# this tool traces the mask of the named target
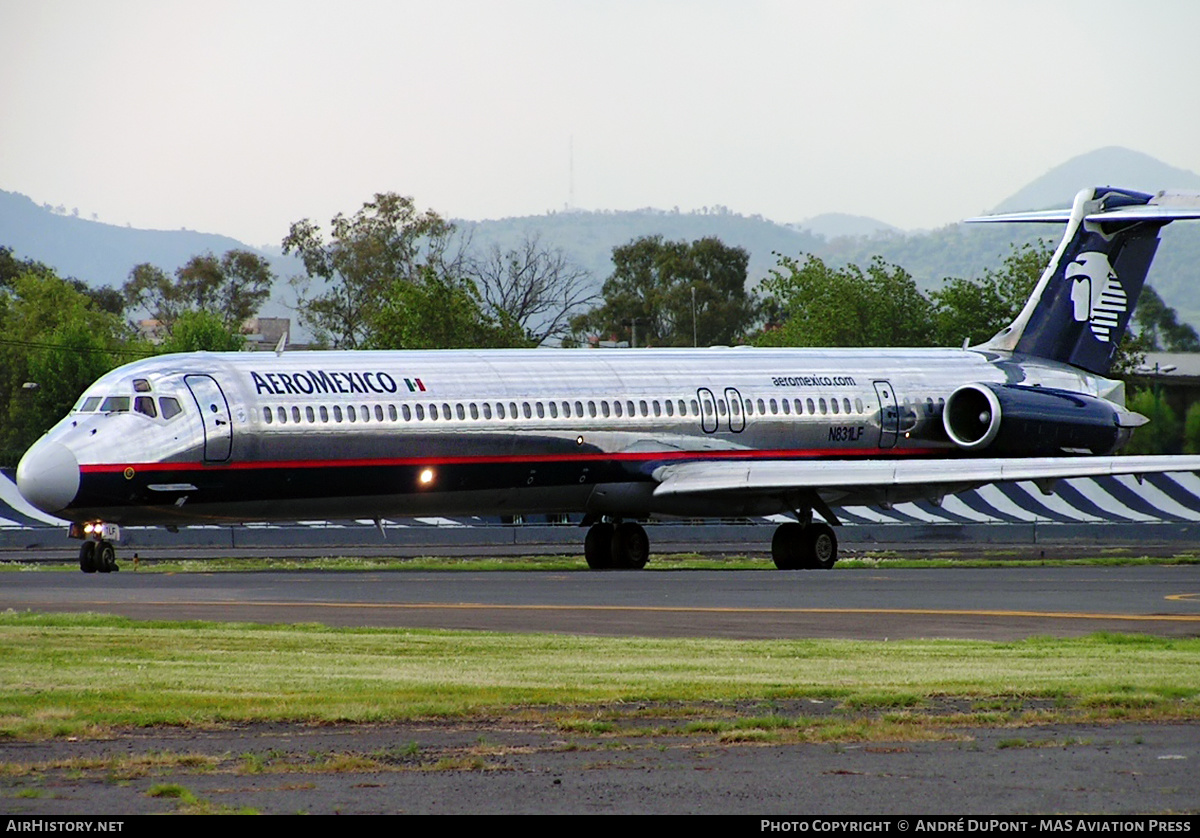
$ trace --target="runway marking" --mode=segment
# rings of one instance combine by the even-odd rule
[[[94,606],[135,605],[169,607],[196,606],[352,609],[405,610],[594,611],[644,613],[765,614],[798,615],[848,615],[947,616],[1034,619],[1095,620],[1149,622],[1200,622],[1200,614],[1130,614],[1083,612],[1050,612],[994,609],[977,610],[961,609],[784,607],[753,608],[680,606],[567,605],[533,604],[318,602],[244,601],[152,601],[140,600],[133,603],[106,601],[81,601],[73,604]],[[1181,594],[1174,597],[1200,596],[1193,594]]]
[[[1200,600],[1200,593],[1185,593],[1181,594],[1168,595],[1163,598],[1173,601],[1195,601]]]

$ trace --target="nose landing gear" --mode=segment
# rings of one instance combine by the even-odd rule
[[[116,559],[113,541],[119,540],[120,534],[118,525],[96,522],[83,525],[72,524],[69,531],[69,537],[83,539],[79,552],[79,562],[81,571],[85,573],[107,573],[119,570]]]

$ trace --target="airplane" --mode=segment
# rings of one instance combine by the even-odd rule
[[[1049,493],[1058,478],[1200,470],[1200,456],[1113,456],[1145,418],[1124,408],[1124,383],[1106,377],[1152,261],[1161,228],[1172,221],[1200,218],[1200,193],[1144,193],[1104,187],[1081,190],[1070,209],[984,217],[979,221],[1066,222],[1064,235],[1022,311],[1009,326],[980,346],[945,349],[776,349],[741,347],[594,352],[580,349],[190,353],[155,357],[116,368],[88,387],[70,413],[27,450],[16,471],[19,490],[33,506],[69,521],[83,572],[112,571],[121,526],[424,516],[583,512],[585,561],[592,569],[643,568],[650,555],[649,538],[639,520],[661,516],[710,517],[795,515],[774,531],[771,556],[779,569],[830,569],[837,559],[836,507],[929,500],[999,481],[1032,481]]]

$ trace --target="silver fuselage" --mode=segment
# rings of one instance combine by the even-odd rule
[[[102,519],[122,524],[183,524],[207,520],[252,521],[585,511],[600,515],[761,515],[789,509],[786,498],[754,495],[735,505],[698,498],[657,501],[652,473],[664,464],[693,460],[924,458],[969,456],[946,435],[942,407],[954,389],[972,382],[1040,386],[1122,401],[1119,383],[1050,362],[974,350],[880,349],[875,350],[712,348],[698,349],[202,353],[161,356],[123,366],[95,382],[72,412],[31,448],[27,462],[77,463],[79,480],[44,495],[60,516],[75,521]],[[876,497],[831,490],[821,496],[830,505],[877,501]],[[100,410],[111,396],[130,397],[126,410]],[[162,399],[174,400],[183,410],[166,419]],[[137,398],[153,400],[149,410],[131,409]],[[21,491],[38,479],[30,469]]]

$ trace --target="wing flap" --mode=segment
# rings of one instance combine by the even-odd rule
[[[1109,457],[882,460],[823,460],[815,461],[775,460],[748,462],[715,461],[678,463],[661,467],[653,473],[659,484],[654,491],[655,497],[726,492],[768,493],[804,489],[838,489],[847,490],[922,485],[937,486],[1022,481],[1036,481],[1110,475],[1200,471],[1200,456],[1129,456]]]

